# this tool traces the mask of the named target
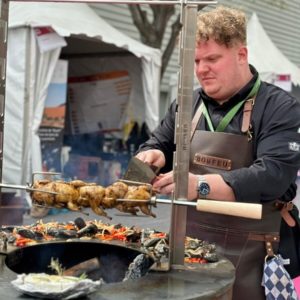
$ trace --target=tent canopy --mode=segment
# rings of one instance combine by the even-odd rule
[[[73,35],[81,35],[92,38],[95,38],[108,44],[111,44],[119,48],[126,49],[138,57],[154,62],[157,66],[161,66],[161,54],[159,50],[147,46],[125,35],[110,25],[94,12],[87,4],[79,3],[49,3],[37,2],[29,3],[11,2],[9,10],[9,28],[13,28],[23,26],[37,27],[46,26],[50,26],[60,35],[66,37]]]
[[[142,80],[145,103],[145,120],[151,131],[158,125],[159,117],[159,107],[161,54],[160,50],[149,47],[127,36],[110,25],[94,12],[87,4],[81,3],[68,3],[18,2],[11,2],[9,10],[9,28],[15,28],[24,26],[35,27],[51,26],[60,36],[69,37],[68,42],[71,45],[72,53],[89,53],[98,52],[113,53],[111,52],[129,51],[137,57],[141,59],[142,65]],[[86,40],[83,48],[82,46],[82,39]]]
[[[159,119],[159,107],[161,54],[160,50],[149,47],[129,37],[115,29],[98,16],[87,4],[77,3],[10,2],[9,11],[9,23],[6,92],[5,121],[4,132],[4,171],[3,176],[4,182],[20,184],[24,184],[31,181],[31,173],[42,169],[40,144],[38,134],[38,130],[41,120],[48,86],[56,64],[60,54],[84,54],[85,58],[89,54],[96,53],[106,55],[126,54],[124,65],[128,67],[133,76],[131,80],[139,86],[133,87],[129,99],[131,113],[130,118],[140,123],[145,121],[151,131],[157,126]],[[49,27],[53,28],[56,33],[67,40],[68,46],[61,49],[61,45],[54,49],[44,52],[40,51],[36,38],[34,27]],[[116,56],[114,66],[118,66],[118,61]]]
[[[247,24],[247,41],[249,52],[249,62],[254,65],[260,74],[266,74],[270,73],[277,74],[290,74],[292,82],[295,86],[300,85],[300,69],[297,65],[293,63],[282,53],[272,41],[265,31],[256,14],[257,13],[253,13]]]

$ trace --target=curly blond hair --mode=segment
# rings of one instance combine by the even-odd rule
[[[196,39],[198,43],[204,41],[209,41],[207,40],[212,39],[219,44],[224,45],[230,47],[239,42],[246,45],[246,17],[245,13],[240,10],[235,9],[222,6],[218,6],[218,7],[211,11],[207,12],[199,12],[197,20],[197,28]]]

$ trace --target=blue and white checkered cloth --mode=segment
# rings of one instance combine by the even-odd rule
[[[298,299],[293,282],[290,276],[284,267],[283,258],[279,255],[265,261],[264,268],[264,272],[262,281],[262,285],[265,289],[266,300],[298,300]]]

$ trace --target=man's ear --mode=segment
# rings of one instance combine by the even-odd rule
[[[242,64],[247,63],[248,65],[248,50],[246,46],[240,46],[238,49],[238,62]]]

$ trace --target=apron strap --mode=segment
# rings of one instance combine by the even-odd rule
[[[243,112],[241,130],[244,133],[250,132],[249,131],[251,127],[251,117],[253,108],[255,101],[255,96],[245,101]],[[191,141],[192,139],[194,134],[198,123],[200,119],[203,112],[204,105],[203,102],[201,102],[192,120],[191,127]]]
[[[200,119],[203,112],[203,108],[204,106],[202,101],[198,108],[192,120],[191,127],[191,136],[190,140],[192,140],[194,134],[198,123]]]
[[[250,130],[251,124],[251,117],[253,108],[255,101],[256,96],[253,97],[247,100],[246,101],[244,105],[242,122],[241,131],[244,133],[248,132]]]

